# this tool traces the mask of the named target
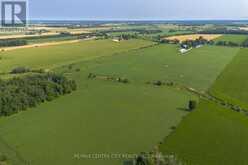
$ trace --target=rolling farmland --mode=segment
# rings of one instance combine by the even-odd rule
[[[32,69],[41,69],[63,75],[70,79],[75,80],[77,87],[76,91],[52,101],[43,103],[35,108],[7,117],[0,117],[0,159],[3,152],[8,158],[4,165],[24,165],[28,164],[41,165],[66,165],[70,164],[75,165],[87,164],[92,165],[104,164],[113,165],[121,165],[126,158],[88,158],[83,156],[90,154],[138,154],[142,152],[151,152],[160,143],[160,150],[166,155],[172,154],[188,165],[246,165],[248,161],[246,157],[248,143],[245,141],[248,137],[248,118],[243,114],[232,111],[229,107],[214,103],[211,99],[205,100],[196,93],[210,94],[229,103],[235,104],[248,108],[247,81],[247,75],[245,68],[248,61],[248,49],[239,47],[219,46],[208,44],[194,47],[184,54],[179,52],[181,47],[176,44],[164,44],[151,40],[137,39],[121,40],[115,43],[113,38],[86,41],[68,42],[37,47],[29,47],[0,52],[0,70],[2,79],[8,79],[14,77],[20,77],[31,74],[40,74],[31,72],[15,74],[11,73],[14,68],[25,67]],[[196,39],[202,36],[206,39],[215,41],[222,40],[240,43],[244,41],[246,37],[239,35],[195,35],[173,36],[182,41],[189,39]],[[191,100],[196,101],[197,110],[189,112],[189,104]],[[124,33],[113,34],[115,37]],[[146,35],[151,37],[157,33]]]
[[[88,80],[87,75],[96,68],[99,72],[101,67],[103,71],[105,67],[112,65],[110,60],[116,56],[108,56],[99,58],[105,65],[99,64],[99,59],[85,61],[74,65],[70,69],[67,67],[57,68],[58,72],[66,69],[70,77],[77,81],[78,86],[78,90],[69,96],[65,96],[50,103],[45,103],[38,107],[16,115],[1,119],[0,134],[2,145],[8,144],[2,152],[6,152],[10,155],[14,155],[13,153],[22,153],[13,158],[14,162],[19,162],[24,163],[31,162],[35,164],[80,164],[85,163],[98,164],[104,160],[75,159],[74,154],[80,153],[84,154],[91,153],[137,153],[151,150],[155,144],[166,136],[171,132],[171,127],[177,125],[188,112],[179,109],[186,107],[188,99],[197,99],[196,97],[188,93],[165,87],[159,88],[141,83],[131,83],[126,85],[102,80]],[[109,164],[120,164],[121,160],[105,160]],[[55,53],[59,50],[55,45],[54,50],[50,53]],[[123,55],[129,57],[137,55],[135,55]],[[74,71],[79,67],[81,71]],[[34,149],[39,147],[39,151]],[[29,49],[24,50],[29,52]],[[105,58],[108,60],[101,60]],[[31,65],[35,66],[35,63]]]
[[[126,77],[132,81],[141,83],[145,83],[148,81],[153,81],[158,80],[165,81],[167,80],[176,82],[196,89],[205,91],[208,90],[218,76],[226,66],[233,58],[239,50],[239,48],[227,48],[207,46],[201,48],[195,49],[189,52],[185,55],[181,55],[178,51],[178,47],[174,45],[161,45],[149,48],[125,53],[118,56],[114,56],[113,58],[104,58],[97,60],[100,66],[95,68],[90,71],[94,73],[109,75],[115,75],[119,76]]]
[[[93,40],[91,41],[84,41],[74,44],[76,43],[54,46],[50,46],[38,48],[20,49],[13,51],[1,52],[0,55],[1,58],[0,63],[0,68],[2,72],[8,72],[15,67],[22,66],[33,68],[40,68],[49,69],[57,67],[64,65],[68,65],[75,62],[89,60],[100,57],[114,54],[151,45],[153,42],[138,40],[134,40],[120,43],[115,43],[110,40],[101,40],[97,41]]]
[[[177,156],[187,164],[214,165],[218,165],[222,164],[229,165],[237,164],[242,165],[246,165],[248,162],[246,153],[248,152],[247,148],[248,144],[246,139],[248,138],[248,118],[245,116],[236,112],[233,112],[228,109],[224,109],[221,107],[209,102],[205,101],[201,101],[199,106],[197,110],[189,115],[182,121],[180,125],[175,132],[170,135],[161,146],[161,152],[168,154],[173,154]]]
[[[212,94],[229,101],[235,104],[238,104],[246,108],[248,107],[247,100],[248,102],[247,88],[248,90],[247,80],[248,74],[246,68],[248,60],[247,53],[248,55],[248,50],[246,49],[241,49],[241,50],[233,60],[226,68],[218,78],[216,82],[213,86],[211,90]],[[228,82],[233,82],[231,83],[226,83]]]

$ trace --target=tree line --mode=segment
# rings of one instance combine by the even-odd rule
[[[198,39],[194,40],[188,40],[181,42],[181,47],[184,48],[189,48],[196,47],[200,45],[214,45],[214,41],[210,41],[203,38],[204,37],[199,37]]]
[[[224,27],[222,28],[209,29],[201,31],[200,30],[199,34],[228,34],[243,35],[247,35],[248,33],[248,31],[244,30],[236,29],[229,29]]]
[[[111,30],[106,30],[102,32],[109,34],[107,33],[111,33],[116,32],[121,33],[132,32],[136,32],[140,34],[152,34],[161,33],[162,31],[158,29],[113,29]]]
[[[171,44],[181,44],[179,45],[183,48],[187,48],[185,49],[189,48],[196,47],[200,45],[212,45],[221,46],[238,47],[248,47],[248,39],[244,41],[244,42],[240,44],[235,42],[229,41],[216,41],[216,42],[212,40],[210,40],[210,41],[203,38],[204,37],[199,37],[198,39],[194,40],[187,40],[180,43],[180,41],[176,39],[174,40],[161,40],[160,43]]]
[[[35,107],[40,104],[47,101],[51,101],[60,96],[68,94],[75,90],[76,90],[77,86],[75,80],[70,80],[65,77],[64,76],[52,73],[48,73],[44,74],[40,74],[32,75],[21,77],[17,77],[7,80],[0,80],[0,116],[9,116],[18,112],[26,110],[28,108]]]
[[[15,46],[20,46],[27,45],[27,41],[23,39],[2,39],[4,40],[0,40],[0,47],[4,47]]]

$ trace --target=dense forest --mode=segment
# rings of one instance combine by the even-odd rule
[[[39,74],[13,78],[8,80],[0,80],[0,116],[9,116],[18,112],[26,110],[28,108],[34,107],[43,102],[47,101],[51,101],[58,97],[62,95],[68,94],[75,90],[76,90],[77,86],[75,81],[69,80],[65,77],[61,75],[50,73],[44,74]]]

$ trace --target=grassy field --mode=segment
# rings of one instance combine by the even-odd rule
[[[214,40],[215,42],[222,41],[233,42],[238,44],[242,44],[247,38],[248,40],[248,36],[246,35],[235,35],[227,34],[229,35],[224,35]]]
[[[201,48],[195,49],[189,52],[185,55],[181,55],[178,51],[178,47],[174,45],[159,45],[151,48],[135,51],[130,52],[119,55],[112,58],[105,58],[97,59],[96,62],[99,66],[94,68],[89,72],[100,74],[110,75],[114,75],[128,78],[131,82],[145,83],[148,81],[161,80],[165,81],[168,80],[173,81],[201,90],[206,90],[210,87],[217,77],[229,62],[231,61],[238,51],[239,49],[234,48],[212,47],[206,46]],[[89,64],[90,67],[94,64]]]
[[[18,157],[11,157],[16,162],[30,162],[35,165],[52,165],[57,164],[66,165],[70,164],[77,165],[85,164],[96,165],[100,164],[117,165],[121,164],[121,160],[100,160],[78,159],[74,158],[74,154],[107,153],[139,153],[143,151],[149,151],[160,141],[169,134],[172,126],[176,126],[187,113],[179,108],[185,108],[189,99],[195,98],[186,93],[164,87],[158,88],[147,85],[124,85],[117,83],[98,80],[88,80],[86,72],[76,72],[70,76],[78,81],[79,89],[71,95],[63,97],[52,102],[43,104],[37,108],[19,114],[8,118],[4,118],[0,119],[0,147],[2,143],[8,144],[6,148],[0,148],[2,152],[13,155],[13,152],[17,153]]]
[[[213,86],[211,90],[212,94],[229,101],[233,103],[238,104],[247,108],[248,108],[248,103],[247,105],[248,99],[248,93],[246,92],[248,89],[248,73],[246,69],[248,61],[248,49],[241,49],[237,56],[234,59],[227,67],[223,72],[218,78],[216,82]],[[232,83],[227,83],[230,82]]]
[[[97,41],[93,40],[91,41],[83,41],[79,43],[61,45],[57,46],[52,46],[36,48],[22,49],[4,52],[0,52],[0,58],[1,56],[0,64],[0,68],[1,72],[8,72],[15,67],[22,66],[34,68],[40,68],[51,69],[57,67],[75,62],[89,60],[100,57],[105,56],[111,55],[123,52],[145,46],[153,44],[149,41],[137,40],[124,41],[120,43],[116,43],[110,40],[99,40]]]
[[[243,115],[220,107],[214,104],[205,101],[201,101],[198,110],[192,113],[185,118],[175,132],[168,137],[165,142],[161,147],[162,152],[168,154],[175,154],[182,160],[187,163],[191,165],[232,165],[236,164],[241,165],[247,165],[248,163],[247,155],[248,151],[248,140],[247,142],[248,134],[248,118]]]
[[[20,165],[30,163],[35,165],[74,164],[90,164],[92,165],[102,163],[113,165],[121,164],[121,160],[118,159],[110,160],[75,159],[74,154],[113,153],[139,153],[143,151],[150,151],[160,141],[171,132],[171,127],[176,126],[188,112],[180,110],[187,107],[187,104],[190,99],[198,99],[191,95],[178,90],[165,87],[160,88],[142,83],[121,84],[102,80],[90,80],[86,78],[91,71],[104,71],[106,67],[112,65],[112,61],[119,60],[114,56],[126,56],[127,49],[131,50],[140,47],[150,45],[150,42],[135,40],[117,43],[107,40],[103,41],[89,41],[76,44],[55,46],[44,48],[26,49],[7,52],[2,52],[2,68],[0,69],[7,71],[18,64],[35,68],[56,68],[57,73],[67,71],[66,75],[77,81],[78,86],[78,90],[72,94],[58,99],[52,102],[46,103],[38,107],[10,117],[0,119],[0,153],[5,153],[14,165]],[[72,68],[64,65],[77,61],[81,63],[72,65]],[[79,68],[82,71],[74,71]],[[113,71],[119,67],[115,66]],[[122,51],[125,55],[119,54]],[[128,56],[132,57],[134,55],[130,54]]]
[[[188,114],[185,110],[190,99],[198,100],[195,96],[175,88],[157,87],[146,84],[147,81],[160,80],[170,80],[201,90],[207,90],[226,66],[238,52],[240,48],[234,48],[207,46],[192,50],[184,55],[180,54],[176,45],[158,45],[143,49],[138,49],[152,44],[152,42],[139,40],[124,41],[117,43],[110,40],[99,40],[97,41],[86,41],[72,44],[35,48],[15,50],[7,52],[1,52],[0,68],[1,72],[8,72],[13,68],[19,66],[50,69],[63,73],[77,82],[78,90],[70,95],[62,97],[52,102],[45,103],[38,107],[10,117],[0,119],[0,152],[6,153],[13,163],[19,165],[30,163],[36,165],[52,165],[57,164],[66,165],[70,164],[77,165],[85,164],[94,165],[102,164],[115,165],[121,164],[121,160],[110,160],[75,159],[74,154],[113,153],[139,153],[143,151],[151,151],[156,144],[171,133],[171,127],[177,126],[184,116]],[[87,77],[90,72],[101,75],[109,75],[128,78],[130,84],[125,84],[97,79],[91,81]]]

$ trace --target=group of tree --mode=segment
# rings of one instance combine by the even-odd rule
[[[123,40],[136,39],[139,37],[137,33],[133,33],[135,34],[122,34],[120,35],[120,39]]]
[[[231,41],[217,41],[215,44],[215,45],[220,46],[227,46],[234,47],[243,46],[239,44]]]
[[[216,41],[216,42],[212,40],[207,40],[202,37],[197,38],[199,39],[193,40],[186,40],[181,42],[178,40],[177,39],[173,40],[161,40],[160,43],[171,44],[181,44],[179,45],[183,48],[189,49],[187,48],[192,48],[196,47],[200,45],[213,45],[220,46],[237,47],[248,47],[248,39],[244,41],[244,42],[240,44],[235,42],[229,41]]]
[[[68,94],[75,90],[76,90],[77,86],[75,80],[69,80],[62,75],[51,73],[46,73],[44,74],[38,74],[20,77],[13,78],[8,80],[0,80],[0,116],[9,116],[18,112],[26,110],[28,108],[34,107],[43,102],[47,101],[51,101],[58,97],[62,95]]]
[[[163,44],[178,44],[181,42],[177,39],[172,40],[164,39],[160,39],[159,42]]]
[[[44,69],[31,69],[27,67],[16,67],[12,69],[10,73],[11,74],[20,74],[32,72],[33,73],[46,73],[46,70]]]
[[[152,34],[161,33],[162,31],[158,29],[153,29],[137,28],[134,28],[130,29],[114,29],[102,31],[107,34],[112,33],[125,33],[129,32],[132,33],[136,32],[136,33],[145,35],[146,34]]]
[[[248,47],[248,39],[245,40],[245,41],[239,44],[240,43],[236,43],[231,41],[219,41],[214,44],[218,46],[223,46],[238,47]]]
[[[243,35],[247,35],[248,33],[248,31],[244,30],[236,29],[229,29],[225,27],[219,27],[217,28],[204,30],[199,32],[201,34],[230,34]]]
[[[181,47],[184,48],[189,48],[196,47],[200,45],[213,45],[214,43],[214,41],[208,40],[207,40],[200,36],[198,39],[194,40],[190,40],[182,41],[181,43]]]
[[[20,46],[27,45],[27,41],[23,39],[3,39],[1,40],[0,41],[0,47],[7,47],[16,46]]]
[[[130,82],[127,78],[117,77],[112,76],[98,75],[91,73],[89,73],[88,78],[89,79],[102,79],[106,80],[113,81],[125,84],[131,83]]]

